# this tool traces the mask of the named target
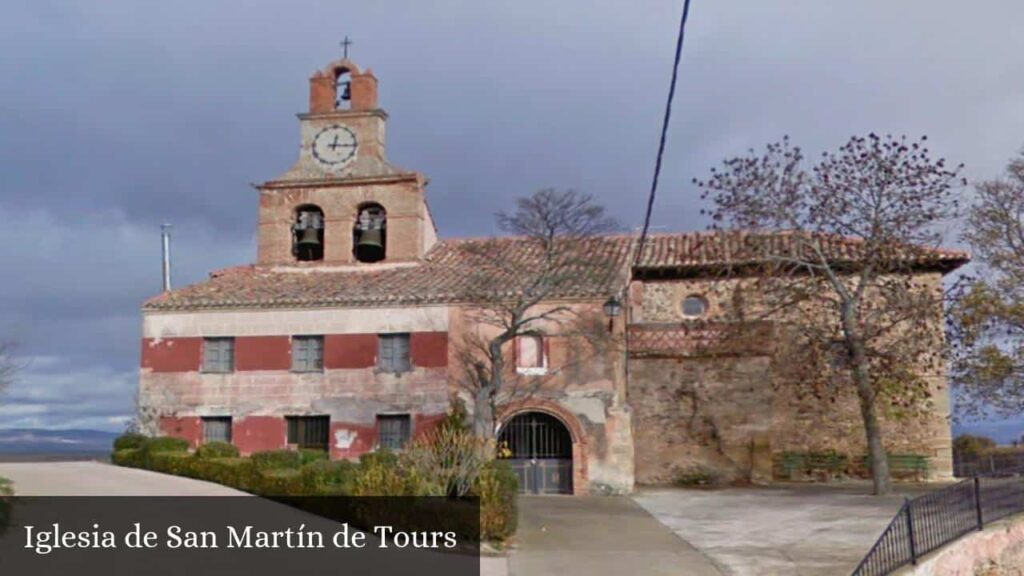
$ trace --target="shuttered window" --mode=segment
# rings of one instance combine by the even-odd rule
[[[405,447],[409,440],[411,431],[411,423],[409,415],[378,415],[377,419],[379,435],[379,447],[391,450],[399,450]]]
[[[220,337],[218,338],[205,338],[203,342],[203,361],[202,368],[203,372],[216,373],[228,373],[234,371],[234,338],[226,337]]]
[[[203,433],[203,442],[212,442],[217,441],[230,443],[232,440],[232,417],[202,417]]]
[[[378,367],[383,372],[401,373],[411,370],[411,366],[409,349],[409,334],[405,333],[401,334],[379,334]]]
[[[318,372],[323,370],[323,348],[324,340],[322,336],[297,336],[292,338],[292,370],[298,372]]]
[[[286,416],[287,428],[287,444],[296,445],[300,448],[309,449],[327,450],[329,446],[329,416]]]

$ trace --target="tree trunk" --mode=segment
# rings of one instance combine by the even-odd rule
[[[493,439],[494,435],[494,417],[491,399],[491,390],[489,386],[485,386],[475,392],[474,397],[473,424],[473,431],[475,436],[482,439]]]
[[[852,304],[846,302],[843,307],[843,327],[853,372],[868,449],[868,457],[870,464],[875,495],[887,495],[891,493],[891,484],[887,457],[882,440],[882,434],[876,411],[874,390],[871,382],[868,361],[863,341],[860,335],[859,326]]]

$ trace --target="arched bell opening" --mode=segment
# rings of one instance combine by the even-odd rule
[[[386,212],[381,205],[374,203],[368,203],[359,206],[353,230],[353,251],[355,259],[360,262],[371,263],[385,260],[387,237]]]
[[[346,68],[340,67],[334,70],[334,79],[336,99],[335,100],[335,110],[347,110],[351,109],[351,71]]]
[[[293,245],[293,254],[298,261],[319,261],[324,259],[324,212],[316,205],[302,205],[295,209],[295,220],[292,227]]]
[[[543,412],[523,412],[514,416],[500,427],[498,440],[499,446],[509,454],[508,460],[518,477],[520,493],[532,494],[573,494],[573,438],[567,426],[556,416]]]

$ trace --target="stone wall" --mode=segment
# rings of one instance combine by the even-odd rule
[[[979,532],[972,532],[919,561],[916,566],[911,566],[898,570],[894,574],[901,576],[931,576],[954,575],[989,576],[1024,576],[1024,516],[1019,515],[996,523]]]
[[[631,345],[628,403],[634,411],[637,483],[668,483],[690,470],[709,469],[726,479],[765,481],[771,479],[772,455],[787,451],[798,452],[837,450],[858,461],[867,451],[858,402],[850,382],[832,378],[824,395],[809,394],[795,376],[783,346],[791,340],[782,333],[782,323],[765,331],[766,349],[729,349],[722,356],[686,343],[712,331],[715,321],[728,316],[734,319],[737,300],[751,307],[759,305],[757,293],[745,292],[741,301],[736,295],[743,280],[688,280],[646,282],[632,292],[635,329],[679,331],[683,343],[667,355],[663,347],[653,357]],[[924,367],[915,370],[928,386],[929,397],[901,406],[880,402],[878,408],[887,450],[892,453],[910,453],[928,456],[931,467],[929,479],[950,479],[952,471],[949,393],[943,371]],[[708,313],[700,319],[688,319],[682,311],[682,301],[692,294],[708,301]],[[919,277],[925,287],[941,286],[941,276],[937,274]],[[941,310],[936,310],[935,322],[941,327]]]

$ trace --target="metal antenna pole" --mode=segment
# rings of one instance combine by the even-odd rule
[[[167,292],[171,290],[171,272],[170,231],[172,224],[161,224],[162,256],[162,273],[163,291]]]

